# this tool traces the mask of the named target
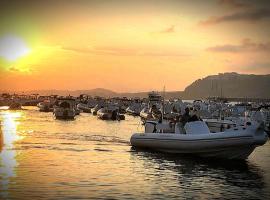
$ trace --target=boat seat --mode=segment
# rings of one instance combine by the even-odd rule
[[[208,127],[205,122],[201,121],[195,121],[193,122],[189,122],[185,124],[184,128],[186,132],[186,134],[210,134],[210,131]]]

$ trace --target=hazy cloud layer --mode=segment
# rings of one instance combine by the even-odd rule
[[[270,62],[264,62],[262,63],[254,63],[250,65],[243,66],[244,69],[249,70],[259,71],[263,70],[264,71],[268,71],[269,74],[270,72]]]
[[[227,44],[223,45],[219,45],[207,48],[206,50],[208,51],[215,52],[229,52],[233,53],[248,52],[270,52],[270,42],[264,43],[256,43],[252,41],[249,39],[244,39],[240,45]]]
[[[174,33],[175,31],[175,25],[171,25],[171,26],[159,32],[162,33]]]
[[[7,70],[14,72],[21,71],[17,68],[15,67],[11,67]]]
[[[245,8],[250,7],[250,4],[247,3],[247,1],[227,0],[220,0],[219,3],[221,5],[227,5],[234,8]]]
[[[14,66],[12,66],[7,69],[7,70],[11,72],[20,72],[28,74],[30,74],[34,71],[33,70],[27,67],[22,68]]]
[[[204,21],[199,22],[200,25],[205,25],[203,26],[212,25],[228,22],[243,21],[251,22],[254,22],[269,18],[270,18],[270,9],[254,9],[256,10],[252,10],[234,13],[229,15],[217,16],[213,16],[208,19]]]
[[[62,47],[63,50],[74,51],[72,52],[81,53],[85,53],[99,55],[107,55],[124,56],[129,56],[136,55],[138,50],[134,48],[135,49],[130,48],[126,48],[110,47]]]
[[[72,51],[78,53],[86,53],[98,55],[104,55],[123,56],[154,56],[163,57],[161,56],[176,57],[189,56],[189,55],[181,53],[182,52],[172,51],[163,51],[155,50],[157,51],[152,50],[152,51],[140,49],[141,48],[129,48],[115,47],[111,47],[102,46],[98,47],[62,47],[63,50]]]
[[[254,62],[244,64],[238,65],[240,64],[236,64],[228,65],[228,66],[230,70],[235,70],[248,72],[255,73],[263,73],[270,74],[270,62],[258,62],[254,61]]]

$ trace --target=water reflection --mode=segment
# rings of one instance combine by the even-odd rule
[[[127,116],[126,120],[114,123],[97,120],[95,116],[83,113],[74,121],[64,122],[54,120],[51,113],[42,113],[33,108],[28,107],[27,110],[17,111],[0,111],[0,117],[4,145],[0,154],[0,199],[88,199],[92,197],[103,199],[203,199],[211,199],[215,198],[222,199],[267,199],[269,195],[269,156],[270,142],[258,150],[247,162],[237,162],[207,161],[194,158],[178,157],[159,153],[130,151],[128,144],[131,133],[137,130],[140,119]]]
[[[12,177],[15,177],[16,175],[15,167],[17,166],[17,162],[16,159],[17,153],[14,149],[14,143],[22,137],[18,135],[17,130],[19,124],[20,124],[19,120],[22,116],[22,112],[3,111],[5,112],[1,112],[0,118],[1,124],[1,140],[0,145],[1,143],[0,162],[0,179],[1,183],[0,187],[2,192],[0,194],[2,197],[6,198],[8,195],[7,191]]]
[[[155,170],[149,172],[148,176],[152,175],[160,178],[159,176],[164,176],[164,180],[169,179],[171,180],[172,187],[178,187],[178,193],[181,197],[190,199],[205,198],[216,198],[229,199],[237,197],[244,198],[248,196],[255,199],[262,199],[268,197],[264,190],[267,187],[264,181],[263,172],[259,167],[247,161],[210,160],[191,157],[180,157],[176,155],[167,154],[150,152],[143,152],[133,151],[132,156],[136,163],[140,162],[144,168]]]
[[[3,139],[2,126],[2,122],[0,119],[0,154],[3,148]]]

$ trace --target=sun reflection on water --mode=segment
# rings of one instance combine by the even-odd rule
[[[18,154],[16,150],[14,150],[14,143],[19,140],[22,139],[22,136],[19,136],[17,130],[20,123],[19,121],[22,116],[22,112],[2,111],[0,115],[1,128],[0,145],[1,146],[0,151],[0,177],[1,185],[0,187],[2,191],[7,191],[10,181],[11,178],[16,176],[16,173],[15,168],[18,164],[16,160],[17,154]],[[7,192],[1,194],[1,196],[6,197],[8,196]]]

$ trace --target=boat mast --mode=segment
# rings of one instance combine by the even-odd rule
[[[163,122],[164,116],[164,112],[165,98],[165,85],[163,88],[163,92],[162,105],[162,117],[161,115],[162,119],[161,117],[161,122]]]

